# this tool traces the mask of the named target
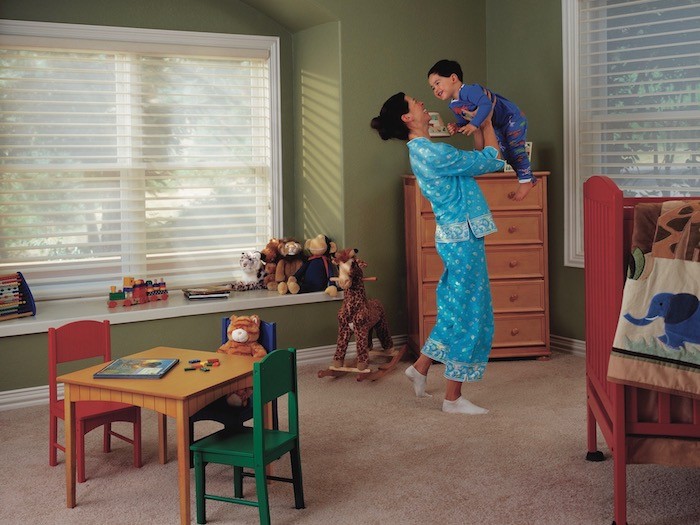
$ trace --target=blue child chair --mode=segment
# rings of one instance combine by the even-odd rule
[[[246,407],[232,407],[226,403],[226,398],[222,397],[201,409],[189,418],[189,431],[190,443],[194,443],[194,422],[207,420],[222,423],[227,430],[239,430],[243,428],[243,423],[253,418],[252,397]],[[269,354],[277,348],[276,323],[272,322],[260,321],[260,333],[258,341]],[[230,317],[224,317],[221,321],[221,340],[223,345],[228,338],[227,330],[230,323]],[[272,408],[272,424],[274,429],[278,429],[278,419],[277,402],[274,400]],[[190,466],[193,465],[191,452],[190,457]]]

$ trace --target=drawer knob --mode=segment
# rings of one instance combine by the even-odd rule
[[[511,331],[511,335],[515,336],[519,334],[519,329],[517,328],[513,328]]]
[[[518,294],[512,294],[510,297],[510,301],[513,302],[517,301],[519,297]]]
[[[511,226],[508,228],[508,232],[512,234],[516,232],[517,231],[517,227],[515,226]]]
[[[509,192],[507,196],[509,200],[510,199],[513,199],[515,195],[515,192]]]
[[[518,261],[516,260],[511,260],[509,264],[509,265],[511,268],[515,268],[518,264]]]

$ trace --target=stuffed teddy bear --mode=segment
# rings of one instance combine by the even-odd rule
[[[261,251],[261,257],[265,264],[264,271],[263,284],[269,291],[273,291],[277,289],[276,272],[276,266],[280,257],[279,252],[279,239],[272,237],[265,247]]]
[[[236,316],[235,314],[230,317],[230,323],[227,329],[228,341],[219,347],[218,352],[230,355],[241,355],[252,356],[258,358],[264,357],[267,353],[264,347],[258,341],[260,333],[260,319],[258,315],[244,316]],[[238,407],[247,405],[249,399],[252,394],[252,388],[247,388],[238,390],[229,395],[226,401],[229,405]]]
[[[279,241],[279,252],[281,256],[276,265],[276,275],[277,289],[279,294],[283,295],[287,293],[296,294],[299,290],[299,286],[296,281],[290,279],[303,264],[303,247],[299,242],[291,238],[286,238]]]
[[[232,282],[232,289],[236,291],[243,291],[261,289],[265,288],[263,282],[265,269],[261,253],[256,251],[243,252],[239,263],[243,272],[243,276],[240,280]]]
[[[338,292],[337,287],[330,281],[334,274],[334,267],[332,263],[331,257],[337,250],[336,244],[325,235],[319,234],[319,235],[306,241],[304,249],[308,252],[309,255],[297,272],[289,280],[293,280],[300,285],[299,293],[323,291],[331,297],[336,297]]]

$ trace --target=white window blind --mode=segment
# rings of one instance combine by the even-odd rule
[[[231,280],[242,251],[264,247],[274,230],[273,188],[279,185],[278,154],[273,149],[274,123],[278,121],[269,51],[254,54],[247,50],[210,53],[208,48],[182,45],[168,53],[166,43],[185,44],[183,32],[151,31],[147,34],[161,45],[155,53],[152,45],[132,46],[146,51],[123,51],[123,40],[69,46],[71,39],[63,39],[61,47],[17,45],[0,45],[0,219],[1,223],[0,272],[22,271],[36,297],[46,299],[106,294],[112,284],[120,287],[124,276],[167,281],[169,288]],[[130,36],[138,41],[138,30]]]
[[[575,240],[576,255],[582,260],[582,237],[580,220],[582,207],[582,185],[591,175],[608,175],[629,195],[699,196],[700,192],[700,3],[696,0],[579,0],[573,3],[564,0],[565,27],[574,30],[576,40],[565,46],[565,55],[571,75],[568,80],[574,84],[568,103],[575,105],[575,111],[565,125],[573,129],[567,153],[569,235]]]

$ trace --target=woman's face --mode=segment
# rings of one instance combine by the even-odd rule
[[[424,103],[405,94],[405,99],[408,104],[408,113],[405,115],[407,122],[414,122],[419,125],[428,124],[430,120],[430,116],[425,108]]]

